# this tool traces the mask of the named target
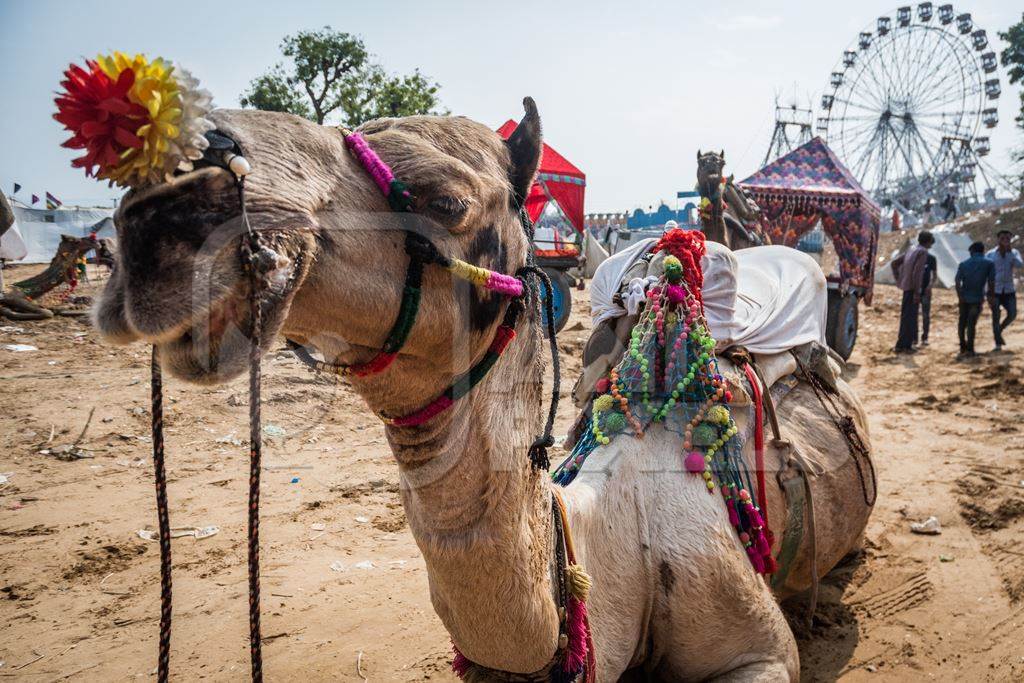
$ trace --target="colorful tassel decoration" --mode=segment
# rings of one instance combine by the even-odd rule
[[[588,644],[587,610],[586,603],[571,594],[567,601],[566,631],[568,638],[568,642],[562,664],[562,668],[564,672],[575,675],[582,671],[587,662]]]

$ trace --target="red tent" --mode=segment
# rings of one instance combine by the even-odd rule
[[[585,174],[550,146],[544,142],[537,180],[531,189],[525,204],[529,216],[532,221],[537,221],[548,201],[555,201],[578,232],[582,232],[584,225],[584,208]],[[505,139],[509,138],[518,125],[515,121],[510,119],[498,129],[498,133]]]

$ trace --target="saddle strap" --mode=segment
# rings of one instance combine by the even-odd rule
[[[772,590],[778,590],[785,584],[806,532],[810,534],[810,553],[811,589],[806,619],[809,626],[816,610],[820,580],[818,569],[815,520],[813,502],[813,490],[810,483],[808,464],[801,454],[795,449],[791,449],[787,468],[779,472],[777,480],[784,493],[788,508],[786,528],[778,558],[779,571],[772,577]]]

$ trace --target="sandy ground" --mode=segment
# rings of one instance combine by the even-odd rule
[[[895,358],[888,353],[896,334],[896,290],[881,287],[874,307],[863,310],[860,341],[849,369],[869,413],[881,491],[863,555],[826,578],[818,613],[810,630],[800,625],[801,604],[792,605],[806,680],[1022,680],[1024,653],[1019,636],[1024,619],[1024,322],[1011,327],[1007,340],[1017,353],[987,354],[970,363],[955,363],[955,301],[950,291],[936,293],[932,346],[916,356]],[[81,319],[58,318],[0,327],[0,472],[8,476],[0,491],[0,677],[11,680],[121,680],[153,676],[158,614],[158,547],[136,533],[155,526],[148,418],[148,347],[105,347]],[[399,505],[396,470],[377,422],[344,386],[308,374],[289,354],[272,353],[265,363],[265,422],[267,437],[263,491],[264,658],[268,680],[361,680],[356,665],[370,681],[450,680],[448,638],[428,601],[426,573]],[[244,379],[214,390],[172,382],[168,383],[167,435],[172,526],[219,526],[219,533],[206,539],[180,538],[174,541],[175,614],[172,665],[177,680],[245,680],[248,672],[245,565],[246,399]],[[573,319],[559,339],[568,376],[574,378],[588,327],[584,293],[578,293]],[[933,515],[943,523],[940,536],[911,535],[908,523]],[[86,458],[66,460],[61,451],[76,440],[93,408],[93,420],[79,445]],[[987,313],[979,328],[979,349],[992,345]],[[1,345],[31,343],[38,351],[12,353]],[[573,410],[566,400],[559,421],[563,433]],[[7,272],[9,283],[26,273]]]

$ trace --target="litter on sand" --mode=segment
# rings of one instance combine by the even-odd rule
[[[282,427],[273,424],[269,424],[263,427],[263,431],[267,436],[276,437],[281,437],[285,436],[286,432]]]
[[[172,527],[170,531],[171,538],[192,537],[197,540],[201,540],[212,536],[219,533],[219,527],[215,526],[207,526],[205,527]],[[141,529],[136,532],[139,538],[149,541],[155,541],[159,540],[159,536],[158,532],[147,529]]]
[[[337,572],[341,572],[345,570],[345,565],[340,561],[335,561],[330,564],[330,570]]]
[[[938,519],[934,516],[930,516],[924,522],[914,522],[910,524],[910,529],[913,533],[925,535],[937,535],[941,534],[941,525]]]
[[[25,344],[5,344],[4,347],[5,350],[13,352],[25,352],[38,351],[37,347],[31,345]]]

